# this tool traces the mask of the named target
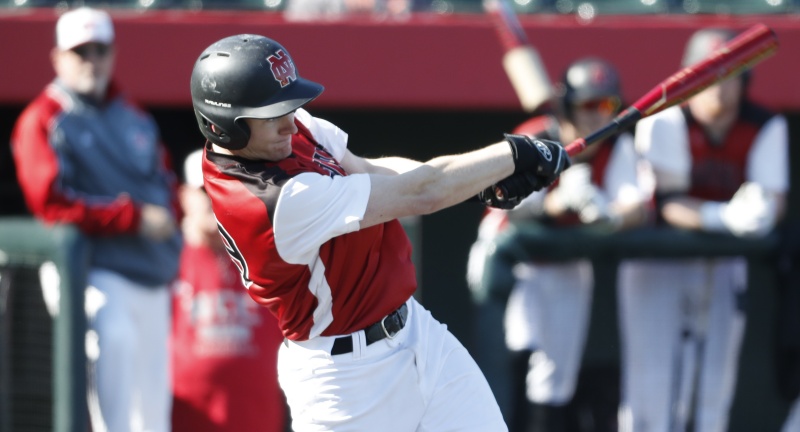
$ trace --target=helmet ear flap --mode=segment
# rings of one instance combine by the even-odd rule
[[[238,120],[233,121],[233,130],[228,130],[208,118],[197,110],[194,111],[202,134],[210,141],[225,148],[236,150],[243,148],[246,146],[250,136],[250,131],[245,122]]]

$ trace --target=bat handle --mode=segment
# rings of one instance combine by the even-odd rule
[[[566,146],[565,149],[569,156],[574,156],[580,153],[586,148],[587,144],[586,140],[583,138],[578,138]]]
[[[593,132],[584,138],[578,138],[565,147],[566,152],[571,156],[575,156],[584,150],[588,146],[601,141],[620,131],[624,130],[635,124],[642,116],[640,110],[635,107],[631,106],[619,114],[610,122],[601,128]]]

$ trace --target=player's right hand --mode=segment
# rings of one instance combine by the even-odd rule
[[[522,172],[532,172],[540,179],[543,187],[551,185],[560,174],[572,164],[563,146],[555,141],[531,138],[523,135],[504,134],[511,148],[515,166],[515,174]]]
[[[141,209],[141,218],[139,232],[142,236],[154,241],[160,241],[165,240],[175,234],[177,228],[172,214],[166,207],[145,203]]]

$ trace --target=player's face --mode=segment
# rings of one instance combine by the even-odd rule
[[[573,115],[573,122],[578,136],[586,136],[603,126],[612,120],[620,104],[618,97],[608,97],[586,101],[573,105],[572,109]]]
[[[743,82],[741,78],[736,78],[724,81],[708,88],[690,99],[688,104],[694,117],[702,124],[709,124],[718,119],[738,113],[740,103],[743,91]]]
[[[97,43],[87,43],[68,50],[54,50],[51,57],[54,68],[59,79],[69,88],[79,94],[87,96],[100,100],[104,97],[112,74],[115,55],[113,46]]]
[[[250,159],[259,160],[279,161],[289,156],[292,152],[291,141],[292,137],[298,130],[294,122],[295,116],[293,112],[282,117],[271,119],[245,119],[246,122],[250,129],[250,138],[246,147],[240,150],[232,150],[234,154]]]

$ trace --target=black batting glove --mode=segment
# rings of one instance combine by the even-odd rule
[[[561,172],[570,166],[571,162],[567,153],[563,146],[555,141],[531,138],[523,135],[505,134],[505,138],[511,147],[515,165],[515,174],[522,172],[531,172],[541,179],[542,187],[548,186],[554,182]]]
[[[533,192],[539,190],[544,186],[541,179],[532,173],[526,172],[522,172],[508,177],[478,193],[478,199],[485,205],[491,207],[506,210],[514,209],[519,203]]]

